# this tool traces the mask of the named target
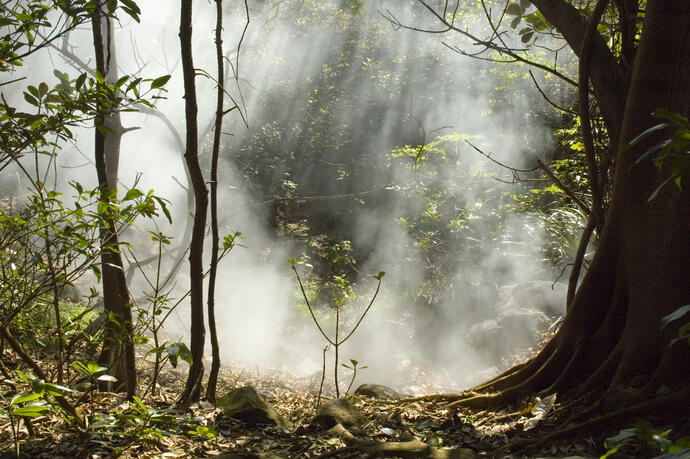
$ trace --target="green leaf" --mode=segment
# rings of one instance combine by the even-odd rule
[[[76,361],[71,364],[76,371],[85,376],[90,376],[91,373],[86,365],[79,361]]]
[[[384,271],[380,271],[377,275],[370,276],[380,281],[385,275],[386,273]]]
[[[112,382],[114,382],[113,383],[118,381],[118,379],[113,376],[105,374],[98,377],[97,380],[101,381]]]
[[[12,398],[10,402],[10,406],[14,406],[18,404],[39,399],[43,397],[43,393],[32,392],[32,393],[21,395],[16,395]]]
[[[174,343],[167,347],[166,349],[171,363],[174,368],[177,366],[178,358],[186,362],[191,366],[193,361],[192,355],[185,343],[179,342],[178,343]]]
[[[527,43],[530,41],[534,34],[534,32],[531,32],[521,35],[521,42],[523,43]]]
[[[87,76],[86,73],[82,73],[76,80],[75,85],[76,89],[79,90],[80,90],[83,85],[85,81]]]
[[[521,16],[524,12],[524,10],[519,4],[515,3],[511,3],[506,9],[506,13],[510,15]]]
[[[666,119],[672,122],[677,125],[685,128],[690,130],[690,123],[687,118],[679,114],[663,108],[654,111],[652,114],[655,118]]]
[[[134,188],[128,190],[123,199],[123,201],[126,201],[135,199],[140,197],[144,195],[144,193],[138,189]]]
[[[24,99],[30,104],[34,106],[39,106],[39,101],[28,93],[24,91],[23,96],[24,94]]]
[[[672,140],[667,140],[656,145],[648,150],[634,162],[638,164],[647,160],[654,159],[657,157],[658,153],[662,151],[669,146],[672,142]]]
[[[100,283],[102,276],[100,268],[96,265],[94,264],[91,268],[93,272],[96,277],[97,282],[99,282]]]
[[[624,444],[632,438],[636,438],[639,432],[639,428],[631,428],[629,429],[624,429],[614,436],[610,437],[605,440],[604,444],[607,449],[618,448]]]
[[[689,313],[690,313],[690,304],[684,306],[679,308],[670,314],[662,318],[660,328],[662,329],[666,327],[670,323],[674,321],[679,319]]]
[[[13,414],[18,415],[16,416],[35,417],[40,416],[43,412],[50,409],[50,406],[46,405],[29,405],[15,409]]]
[[[152,81],[151,86],[151,90],[153,90],[161,87],[165,85],[171,77],[171,75],[166,75],[158,78]]]
[[[41,82],[39,86],[39,95],[41,98],[45,96],[48,92],[49,89],[47,84],[45,82]]]
[[[97,209],[97,214],[99,215],[103,215],[107,212],[109,205],[108,201],[101,200],[98,202]]]
[[[651,135],[657,131],[671,126],[671,123],[660,123],[662,124],[655,125],[644,131],[633,139],[624,147],[624,151],[634,146]]]
[[[648,202],[650,202],[654,200],[658,196],[665,191],[672,185],[674,184],[676,178],[677,178],[681,175],[678,173],[679,174],[675,174],[668,179],[663,182],[658,188],[656,188],[648,200]]]

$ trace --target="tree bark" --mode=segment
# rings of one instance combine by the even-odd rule
[[[191,313],[190,334],[190,349],[193,359],[184,390],[178,402],[182,407],[199,400],[204,371],[203,358],[205,334],[203,294],[203,246],[208,204],[208,192],[199,162],[198,151],[197,103],[195,81],[195,72],[192,49],[192,0],[181,0],[180,38],[185,100],[186,138],[185,160],[191,177],[195,201],[195,209],[189,258],[190,266],[190,309]]]
[[[635,163],[648,149],[666,138],[669,132],[661,132],[632,148],[618,150],[616,173],[611,203],[598,249],[558,333],[537,356],[517,371],[510,371],[476,389],[480,390],[499,389],[500,394],[468,395],[456,403],[474,406],[489,406],[539,391],[564,393],[577,396],[596,389],[612,396],[617,385],[633,386],[639,389],[628,398],[639,401],[657,396],[660,386],[679,389],[679,394],[687,394],[690,374],[686,371],[690,362],[690,347],[682,341],[670,347],[669,342],[677,333],[678,323],[660,329],[661,319],[690,301],[690,192],[673,189],[649,201],[651,194],[670,174],[668,166],[658,170],[651,161]],[[628,97],[625,105],[620,107],[624,116],[619,144],[626,145],[636,136],[658,122],[650,113],[659,108],[665,108],[687,117],[690,113],[690,3],[684,0],[655,0],[648,3]]]
[[[605,121],[611,143],[611,151],[617,151],[617,142],[620,135],[623,118],[623,113],[620,109],[624,104],[627,96],[629,77],[629,73],[624,66],[620,65],[599,33],[594,33],[591,46],[590,77],[594,93]],[[580,13],[577,8],[565,0],[535,0],[531,2],[544,16],[561,33],[572,50],[579,56],[583,48],[588,22]]]
[[[110,374],[116,377],[125,388],[130,397],[136,394],[137,383],[130,298],[125,276],[121,254],[118,249],[118,235],[115,221],[106,215],[100,231],[104,309],[107,315],[113,314],[113,319],[108,321],[105,326],[104,348],[98,362],[108,367]],[[109,107],[101,107],[104,113],[98,115],[95,120],[95,162],[102,202],[109,202],[111,193],[117,186],[117,174],[121,136],[123,131],[118,112],[110,113]],[[97,71],[109,82],[113,82],[117,72],[112,34],[112,20],[105,18],[100,9],[95,8],[92,19],[92,29]],[[103,34],[104,25],[107,31],[107,46]]]
[[[215,316],[215,287],[218,263],[219,241],[217,199],[218,177],[218,164],[220,144],[220,137],[222,129],[224,93],[223,83],[224,79],[224,65],[222,41],[222,0],[215,0],[216,6],[216,20],[215,37],[217,68],[217,99],[211,165],[211,220],[212,242],[211,257],[208,288],[208,321],[212,351],[212,361],[207,386],[206,397],[210,402],[215,403],[217,381],[221,363]]]

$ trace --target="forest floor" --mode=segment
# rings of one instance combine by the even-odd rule
[[[604,435],[578,437],[516,454],[500,449],[517,437],[537,438],[558,423],[560,407],[556,399],[532,400],[522,406],[503,411],[479,411],[449,409],[442,397],[431,396],[394,400],[385,400],[351,397],[349,402],[369,420],[361,428],[346,430],[339,427],[329,429],[312,424],[316,408],[320,377],[297,378],[283,371],[228,368],[222,370],[218,391],[219,396],[237,387],[251,386],[282,415],[292,423],[292,428],[284,430],[274,426],[250,425],[227,416],[208,402],[195,403],[187,413],[168,411],[182,388],[185,377],[184,369],[168,369],[161,376],[159,392],[155,395],[147,394],[141,398],[148,408],[149,419],[132,411],[122,394],[93,392],[84,409],[103,412],[104,424],[92,425],[88,434],[65,426],[64,421],[56,416],[45,416],[34,419],[32,423],[37,435],[30,439],[24,426],[19,430],[21,457],[42,458],[99,458],[104,457],[147,458],[219,457],[224,459],[243,458],[372,457],[373,453],[361,445],[384,444],[393,446],[391,450],[376,453],[388,457],[599,457],[603,452]],[[107,428],[108,413],[129,413],[143,418],[131,424],[126,433]],[[15,457],[9,419],[0,419],[0,458]],[[434,390],[434,381],[424,381],[420,374],[420,380],[413,382],[426,390]],[[154,423],[155,414],[166,413],[172,416]],[[151,382],[142,376],[141,389]],[[405,447],[396,452],[396,445]]]

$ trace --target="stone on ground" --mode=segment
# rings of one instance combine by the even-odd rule
[[[337,398],[328,401],[321,405],[318,409],[312,423],[320,425],[326,428],[330,428],[338,424],[342,424],[345,428],[358,427],[362,426],[369,421],[362,413],[357,410],[345,399],[341,398]]]
[[[264,424],[277,426],[284,429],[289,429],[291,426],[290,422],[282,416],[258,394],[256,390],[250,386],[246,386],[234,390],[224,395],[217,400],[217,406],[226,415],[242,421],[250,425]]]
[[[393,389],[386,386],[375,384],[361,384],[355,391],[355,395],[378,399],[387,400],[397,400],[405,397]]]

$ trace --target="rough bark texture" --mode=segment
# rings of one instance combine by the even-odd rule
[[[199,399],[204,371],[203,358],[205,335],[203,292],[203,245],[208,203],[208,192],[200,166],[198,156],[198,137],[197,116],[198,110],[196,97],[195,76],[192,49],[192,0],[181,0],[180,30],[179,35],[180,39],[185,96],[186,138],[185,160],[191,177],[195,200],[195,210],[189,258],[190,264],[190,308],[191,312],[190,333],[190,349],[193,359],[183,393],[180,397],[180,404],[184,406]]]
[[[105,313],[114,313],[114,320],[109,320],[105,327],[104,350],[99,359],[100,363],[109,367],[109,373],[117,378],[120,384],[123,384],[129,396],[135,395],[137,384],[134,346],[132,338],[133,331],[130,298],[125,276],[121,254],[117,249],[118,237],[117,229],[114,221],[110,220],[101,225],[100,232],[104,307]],[[105,113],[96,118],[95,124],[108,127],[108,132],[95,129],[95,162],[102,202],[109,200],[108,189],[115,189],[117,184],[117,171],[119,159],[120,142],[123,130],[121,125],[119,113]],[[93,14],[92,27],[97,71],[110,81],[115,77],[109,72],[117,72],[111,34],[112,23],[103,17],[100,10],[96,9]],[[106,43],[103,34],[104,26],[108,30]]]
[[[529,393],[544,391],[580,395],[592,390],[601,390],[605,397],[614,396],[616,385],[629,385],[639,389],[627,401],[659,397],[657,406],[689,411],[690,349],[683,341],[671,347],[668,342],[676,334],[678,323],[661,330],[660,323],[662,318],[690,301],[690,193],[673,189],[648,202],[652,192],[669,174],[668,168],[656,169],[650,160],[636,165],[636,160],[653,145],[668,136],[669,132],[662,132],[634,148],[619,150],[612,199],[598,250],[558,333],[537,356],[521,368],[507,373],[477,388],[481,391],[491,389],[502,391],[497,395],[466,394],[457,404],[485,406],[516,399]],[[685,0],[655,0],[648,3],[628,98],[621,112],[625,114],[619,145],[623,145],[657,122],[650,114],[656,109],[664,108],[690,116],[690,3]],[[686,402],[669,404],[657,392],[661,385],[680,389],[675,394]]]

